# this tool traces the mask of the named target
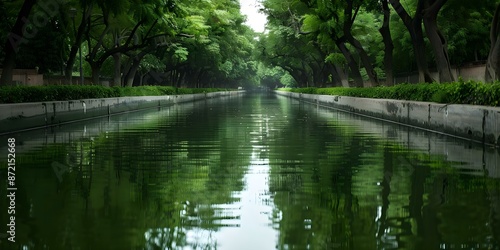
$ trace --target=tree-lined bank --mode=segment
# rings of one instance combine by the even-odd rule
[[[93,86],[78,86],[74,85],[70,86],[63,86],[55,85],[53,86],[27,87],[26,86],[10,87],[0,87],[0,104],[5,103],[43,102],[50,101],[61,101],[87,99],[93,99],[117,97],[146,96],[176,95],[191,94],[205,93],[222,91],[226,91],[230,89],[214,88],[177,88],[166,86],[151,86],[129,87],[115,87]]]
[[[78,80],[74,77],[79,75],[81,65],[84,76],[91,77],[93,84],[101,84],[100,78],[106,78],[112,86],[161,85],[196,87],[227,87],[253,84],[257,64],[252,57],[254,32],[243,23],[245,18],[240,12],[239,1],[229,0],[195,1],[191,0],[116,1],[74,0],[25,1],[0,1],[0,12],[6,21],[0,26],[1,34],[0,39],[7,44],[0,49],[0,54],[3,70],[1,85],[12,85],[12,68],[37,68],[39,72],[48,75],[65,75],[65,84],[75,84]],[[151,71],[159,72],[152,77],[144,77]]]
[[[420,82],[450,82],[458,80],[451,70],[452,66],[459,67],[470,64],[481,64],[487,61],[487,70],[482,72],[480,77],[489,81],[498,80],[498,47],[497,43],[499,12],[499,1],[491,0],[477,2],[458,0],[419,0],[401,1],[397,0],[371,1],[352,0],[342,1],[307,0],[264,0],[264,10],[268,15],[268,34],[262,36],[259,51],[261,60],[269,65],[279,67],[291,74],[297,87],[322,87],[327,86],[364,87],[380,85],[393,85],[395,76],[416,72]],[[432,75],[429,71],[436,71],[437,75]]]
[[[460,81],[458,82],[441,84],[437,83],[411,84],[401,84],[394,86],[383,86],[368,88],[345,88],[341,87],[331,88],[317,88],[313,87],[305,88],[283,88],[278,90],[297,93],[344,96],[370,98],[374,98],[431,102],[453,104],[466,104],[492,106],[500,106],[500,82],[496,82],[491,84],[485,84],[480,82],[468,81]]]
[[[14,0],[0,2],[0,11],[5,21],[0,24],[0,40],[5,45],[0,48],[0,65],[3,69],[0,85],[12,85],[13,68],[34,68],[46,76],[63,76],[66,84],[82,83],[80,77],[82,73],[96,85],[126,86],[149,85],[163,85],[177,87],[230,87],[262,85],[270,87],[280,86],[317,87],[329,86],[362,87],[393,85],[395,76],[416,73],[420,82],[454,82],[457,76],[452,68],[472,64],[485,64],[486,69],[480,76],[487,82],[498,80],[500,72],[499,40],[500,0],[485,0],[478,3],[464,0],[392,0],[370,1],[353,0],[339,1],[311,0],[261,0],[263,13],[267,14],[268,22],[264,33],[256,33],[244,24],[247,17],[241,14],[239,0],[155,0],[151,1],[135,0],[117,1],[75,0]]]

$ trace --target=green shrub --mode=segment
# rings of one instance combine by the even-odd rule
[[[101,86],[61,85],[51,85],[47,86],[12,86],[0,87],[0,103],[42,102],[43,101],[60,101],[99,98],[104,98],[130,96],[152,96],[167,95],[186,94],[212,92],[225,90],[227,89],[213,88],[201,88],[197,89],[183,88],[178,88],[167,86],[152,86],[130,87],[105,87]]]
[[[371,98],[378,98],[432,102],[443,103],[470,104],[492,106],[500,106],[500,82],[489,84],[473,81],[465,81],[461,80],[453,83],[443,83],[401,84],[389,87],[382,86],[367,88],[346,88],[342,87],[326,88],[307,88],[281,89],[279,90],[300,93],[347,96]]]

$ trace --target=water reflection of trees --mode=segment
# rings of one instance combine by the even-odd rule
[[[217,205],[235,202],[232,193],[236,190],[241,190],[243,186],[242,179],[244,171],[241,167],[246,165],[243,153],[231,138],[241,136],[244,132],[229,128],[221,130],[220,134],[213,132],[225,126],[217,119],[205,119],[207,115],[216,115],[208,110],[201,110],[190,114],[180,114],[175,117],[175,121],[170,121],[164,125],[160,123],[156,131],[149,132],[142,130],[137,132],[140,136],[131,131],[127,131],[123,136],[117,136],[111,145],[126,145],[131,152],[123,152],[123,146],[113,159],[121,159],[120,169],[121,175],[127,174],[131,176],[130,180],[135,184],[135,194],[142,204],[146,204],[155,209],[149,213],[152,217],[147,221],[146,248],[172,248],[184,246],[196,247],[202,245],[206,248],[215,244],[205,239],[201,240],[199,234],[211,235],[211,232],[222,226],[227,226],[222,221],[235,219],[234,216],[225,214]]]
[[[217,114],[220,110],[207,106],[196,111],[172,110],[173,115],[133,127],[127,127],[92,138],[86,137],[74,140],[69,144],[49,144],[21,156],[26,167],[20,170],[22,181],[19,188],[26,191],[25,199],[21,201],[19,220],[22,224],[18,239],[20,243],[35,247],[44,246],[56,249],[69,249],[76,245],[83,249],[107,249],[111,243],[117,249],[133,248],[158,249],[170,249],[183,246],[213,248],[216,243],[210,236],[221,227],[236,226],[239,218],[235,210],[225,208],[220,204],[230,204],[238,200],[232,195],[243,188],[243,176],[249,160],[249,148],[241,147],[234,138],[245,138],[246,131],[228,125],[233,122],[239,122],[237,117],[227,119]],[[53,161],[67,167],[59,180],[51,167]],[[224,110],[232,107],[219,106]]]
[[[446,161],[444,156],[430,155],[426,152],[412,151],[387,140],[373,135],[360,133],[361,129],[353,128],[334,118],[327,120],[315,116],[315,109],[309,109],[305,104],[298,104],[299,108],[290,111],[287,126],[276,136],[277,140],[270,148],[271,168],[270,190],[274,195],[275,210],[272,218],[279,226],[281,248],[312,249],[396,249],[400,248],[421,249],[451,248],[462,246],[481,248],[492,248],[499,247],[498,231],[500,227],[498,218],[499,180],[466,174],[460,171],[460,163]],[[285,144],[301,146],[297,147],[281,147]],[[301,128],[299,133],[295,132],[297,127]]]
[[[185,247],[215,248],[214,233],[222,227],[238,226],[239,216],[231,204],[239,200],[233,194],[244,187],[243,178],[252,148],[240,144],[235,138],[246,138],[251,130],[233,124],[245,123],[235,110],[228,118],[209,118],[222,110],[209,108],[189,113],[172,110],[173,116],[136,127],[126,128],[93,138],[74,140],[72,144],[49,144],[19,156],[18,184],[19,242],[33,248],[41,246],[58,249],[82,248],[107,249],[111,243],[117,248],[171,249]],[[280,232],[278,248],[313,249],[394,249],[398,248],[433,249],[440,247],[498,248],[500,231],[500,184],[498,180],[462,172],[459,163],[447,162],[444,156],[432,156],[425,152],[413,151],[382,138],[360,132],[334,115],[329,119],[318,118],[314,111],[301,104],[294,104],[298,108],[289,106],[288,101],[280,101],[282,114],[274,113],[266,133],[267,150],[262,157],[269,157],[271,166],[269,204],[275,205],[271,218],[274,227]],[[59,179],[50,166],[55,160],[68,167]],[[6,213],[1,213],[0,218],[7,222]],[[235,109],[229,105],[220,109]],[[0,184],[5,185],[6,178],[2,178]],[[254,101],[250,106],[260,105]]]

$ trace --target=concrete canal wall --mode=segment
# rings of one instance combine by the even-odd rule
[[[126,97],[61,101],[10,104],[0,104],[0,134],[4,134],[14,132],[56,125],[121,113],[171,105],[231,95],[238,95],[244,91],[224,91],[222,92],[215,92],[195,94],[159,96]]]
[[[330,108],[319,106],[317,114],[327,120],[337,120],[333,123],[340,126],[348,126],[356,131],[366,133],[396,142],[403,147],[415,152],[426,153],[430,156],[442,156],[447,162],[452,162],[467,174],[500,178],[500,148],[485,147],[470,141],[462,140],[436,133],[412,128],[402,124],[398,124],[375,119],[369,119],[346,112],[340,112],[332,113]],[[411,159],[402,157],[397,160],[410,171],[414,171],[414,165]],[[301,102],[294,98],[293,102]]]
[[[345,96],[318,95],[276,91],[278,95],[286,96],[307,102],[340,110],[406,125],[476,141],[486,144],[500,146],[500,108],[483,106],[452,104],[443,104],[427,102],[421,102],[401,100],[379,99],[349,97]]]

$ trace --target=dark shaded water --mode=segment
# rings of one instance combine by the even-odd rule
[[[16,244],[11,244],[5,237],[9,221],[7,197],[7,137],[1,137],[2,160],[0,171],[0,226],[0,249],[292,249],[499,249],[500,233],[500,164],[498,151],[451,138],[358,117],[272,95],[260,94],[197,102],[155,110],[142,111],[104,119],[69,125],[49,131],[34,131],[8,136],[16,139]]]

